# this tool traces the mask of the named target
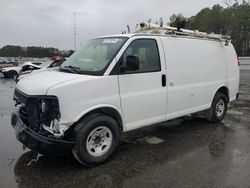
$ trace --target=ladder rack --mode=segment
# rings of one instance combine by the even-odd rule
[[[177,28],[168,26],[169,25],[161,25],[149,23],[142,22],[144,23],[140,23],[140,29],[138,29],[135,33],[157,34],[170,35],[190,36],[192,37],[203,38],[221,41],[226,41],[226,43],[227,45],[230,41],[231,37],[227,35],[223,35],[211,33],[210,34],[196,30],[180,29],[178,30]]]

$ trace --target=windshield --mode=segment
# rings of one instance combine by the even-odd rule
[[[73,73],[84,74],[99,75],[103,74],[107,67],[114,57],[119,50],[125,42],[128,39],[124,37],[113,37],[111,38],[100,38],[91,40],[86,43],[80,50],[76,52],[68,59],[63,63],[60,69],[61,71],[65,71]]]

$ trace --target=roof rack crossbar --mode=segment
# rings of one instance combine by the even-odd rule
[[[227,35],[222,35],[218,34],[201,32],[198,30],[194,30],[182,29],[178,30],[177,28],[168,26],[169,25],[162,25],[162,26],[155,24],[142,22],[140,25],[141,28],[134,33],[139,33],[156,34],[173,35],[190,36],[200,38],[204,38],[216,40],[225,41],[229,42],[231,38]]]

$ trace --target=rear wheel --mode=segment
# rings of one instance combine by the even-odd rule
[[[217,92],[214,98],[211,106],[207,114],[207,119],[212,122],[219,122],[223,120],[226,114],[228,105],[228,99],[226,95],[222,93],[218,92]]]
[[[78,161],[86,166],[94,166],[99,165],[103,163],[110,158],[118,144],[120,139],[120,132],[119,127],[117,121],[110,117],[102,114],[94,114],[89,116],[82,121],[76,126],[75,131],[75,140],[76,144],[72,151],[74,155]]]

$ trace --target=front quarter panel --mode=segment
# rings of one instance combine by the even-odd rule
[[[57,85],[49,89],[47,95],[53,95],[58,97],[61,116],[60,123],[69,127],[71,125],[76,122],[85,114],[91,110],[93,110],[99,107],[112,107],[112,106],[120,112],[121,107],[120,106],[120,102],[118,84],[118,79],[116,75],[112,76],[92,76],[88,79],[79,79]]]

